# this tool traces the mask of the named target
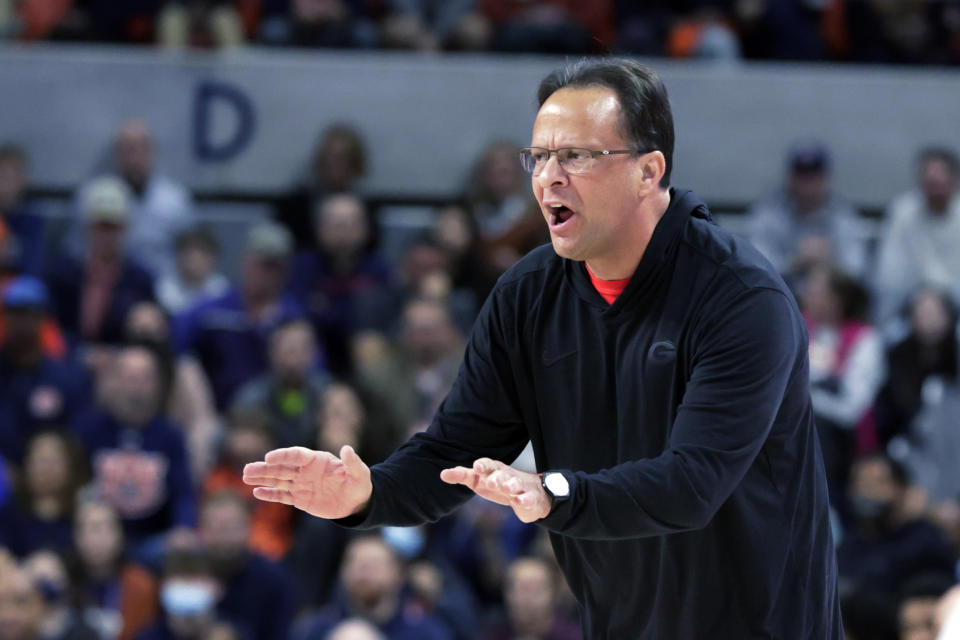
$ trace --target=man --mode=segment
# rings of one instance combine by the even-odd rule
[[[42,273],[45,243],[45,219],[39,211],[37,205],[26,198],[28,179],[28,164],[26,155],[22,149],[12,144],[0,144],[0,220],[6,224],[15,242],[10,252],[14,255],[4,256],[16,265],[18,271],[38,276]]]
[[[939,148],[929,148],[921,151],[918,162],[917,188],[898,197],[890,204],[886,217],[886,226],[879,245],[876,272],[877,310],[882,320],[887,320],[899,310],[911,293],[925,284],[942,288],[950,292],[954,300],[960,300],[960,288],[956,274],[960,272],[960,253],[956,249],[960,244],[960,161],[952,151]]]
[[[223,590],[216,609],[219,616],[240,628],[248,629],[253,640],[286,640],[294,608],[292,582],[287,569],[248,549],[248,541],[251,530],[249,507],[243,498],[228,490],[212,494],[203,503],[200,514],[199,536],[211,559],[214,571],[223,586]]]
[[[149,126],[143,119],[130,119],[119,126],[113,142],[114,177],[122,181],[129,189],[131,198],[128,234],[125,239],[128,252],[137,256],[154,275],[160,276],[174,268],[174,240],[177,234],[193,222],[193,205],[189,191],[179,183],[156,170],[153,137]],[[75,226],[70,240],[76,244],[82,234]],[[88,187],[84,186],[80,191],[81,203]]]
[[[83,193],[82,214],[87,226],[85,255],[80,258],[64,254],[51,264],[46,278],[51,290],[51,298],[57,318],[69,337],[83,342],[116,344],[122,341],[124,324],[127,313],[137,302],[153,299],[153,277],[139,262],[140,255],[130,253],[123,247],[130,220],[130,191],[122,181],[113,177],[101,177],[90,183]]]
[[[237,392],[233,408],[246,409],[255,408],[268,415],[272,439],[277,446],[286,447],[306,444],[315,440],[315,427],[313,422],[329,377],[317,367],[318,347],[312,325],[305,319],[296,319],[276,327],[271,333],[268,340],[269,371],[249,382]]]
[[[220,296],[208,299],[178,317],[175,323],[176,346],[179,353],[190,353],[198,359],[210,380],[217,409],[222,411],[229,406],[240,387],[269,370],[267,339],[274,328],[304,314],[302,308],[290,295],[283,292],[293,240],[286,229],[271,221],[254,224],[248,231],[241,266],[240,283]]]
[[[356,617],[370,622],[390,640],[453,640],[453,634],[443,623],[411,605],[409,591],[405,588],[406,572],[395,552],[384,539],[376,535],[361,535],[347,544],[340,572],[341,589],[330,604],[314,615],[304,618],[298,625],[291,637],[297,640],[310,640],[324,638],[342,621]]]
[[[835,264],[853,276],[863,276],[867,264],[869,232],[854,209],[830,190],[831,164],[827,149],[818,142],[802,141],[795,144],[789,152],[787,176],[782,187],[755,204],[749,212],[748,238],[781,273],[791,276],[800,276],[814,263],[824,261]]]
[[[826,489],[809,396],[806,336],[803,320],[784,282],[754,248],[709,223],[707,209],[691,192],[669,188],[674,134],[664,85],[650,69],[631,61],[584,62],[548,76],[541,85],[531,148],[521,152],[554,245],[535,250],[502,276],[479,316],[457,381],[428,428],[371,471],[348,446],[336,455],[296,448],[274,451],[245,470],[256,497],[287,503],[350,526],[409,525],[439,518],[475,494],[511,507],[519,519],[547,528],[562,571],[579,602],[584,638],[842,638]],[[507,467],[530,438],[541,477]]]
[[[357,316],[356,303],[359,297],[384,289],[392,284],[392,274],[389,267],[380,256],[369,248],[372,230],[365,204],[358,196],[347,193],[338,193],[318,201],[313,210],[315,249],[298,253],[292,266],[289,287],[291,293],[305,306],[316,329],[318,338],[325,347],[330,368],[333,373],[342,376],[348,373],[350,364],[347,346],[356,327]]]
[[[69,361],[57,361],[45,354],[41,337],[49,298],[46,288],[42,282],[30,276],[22,276],[12,280],[2,292],[4,334],[0,340],[0,450],[9,461],[20,464],[25,445],[31,436],[42,428],[65,424],[86,407],[87,381],[84,371]]]
[[[110,375],[104,408],[91,411],[76,421],[75,430],[89,453],[96,487],[121,516],[127,538],[137,555],[154,557],[168,534],[183,536],[194,526],[196,518],[194,492],[183,431],[169,421],[163,411],[169,381],[164,379],[158,354],[145,346],[129,346],[120,351],[113,367],[102,375]]]
[[[581,635],[576,626],[562,618],[557,609],[557,592],[553,569],[545,559],[534,557],[524,557],[516,560],[508,567],[504,590],[504,597],[507,613],[507,620],[487,628],[481,637],[486,640],[581,640]]]

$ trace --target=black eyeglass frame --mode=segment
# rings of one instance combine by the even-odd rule
[[[523,147],[518,150],[518,155],[522,168],[528,173],[532,175],[536,175],[540,172],[535,172],[535,165],[531,169],[527,169],[524,163],[524,154],[536,150],[547,151],[547,157],[543,164],[545,165],[549,160],[550,155],[557,154],[558,161],[563,169],[569,173],[579,174],[587,171],[588,169],[580,171],[572,172],[564,167],[559,155],[560,151],[573,150],[589,152],[591,160],[612,155],[623,154],[634,154],[641,155],[650,151],[631,149],[609,150],[610,149],[597,150],[581,147],[562,147],[554,149],[539,147]]]

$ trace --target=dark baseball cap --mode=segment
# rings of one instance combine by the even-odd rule
[[[826,146],[817,141],[805,141],[796,143],[792,146],[788,154],[788,163],[791,171],[802,173],[818,173],[830,171],[830,157]]]

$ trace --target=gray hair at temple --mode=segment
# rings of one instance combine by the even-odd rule
[[[616,94],[622,110],[621,133],[639,153],[658,150],[663,153],[665,160],[665,171],[659,186],[664,189],[670,186],[675,135],[671,108],[665,86],[654,70],[633,60],[614,58],[597,59],[584,59],[552,72],[542,80],[538,90],[538,99],[540,107],[555,92],[564,88],[606,87]]]

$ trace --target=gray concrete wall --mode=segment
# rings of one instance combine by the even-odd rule
[[[534,93],[541,76],[564,61],[549,57],[433,56],[410,54],[246,50],[234,53],[166,54],[144,49],[34,45],[0,47],[0,139],[21,142],[33,157],[33,179],[39,187],[69,189],[105,163],[110,135],[120,121],[132,115],[144,116],[156,130],[162,167],[200,192],[259,194],[283,191],[301,177],[317,133],[331,121],[350,121],[362,130],[370,146],[370,174],[365,188],[373,195],[446,197],[460,189],[475,155],[490,139],[503,138],[526,144],[535,111]],[[934,142],[960,149],[960,71],[760,64],[718,66],[655,60],[649,61],[663,76],[671,95],[678,129],[674,184],[691,187],[711,202],[746,203],[780,177],[785,149],[799,135],[826,139],[834,151],[838,189],[861,206],[879,207],[911,183],[911,161],[918,146]],[[239,96],[252,115],[250,143],[226,159],[204,159],[196,154],[198,110],[204,86]],[[203,137],[215,146],[234,137],[240,113],[227,99],[217,98],[207,103],[209,124]]]

